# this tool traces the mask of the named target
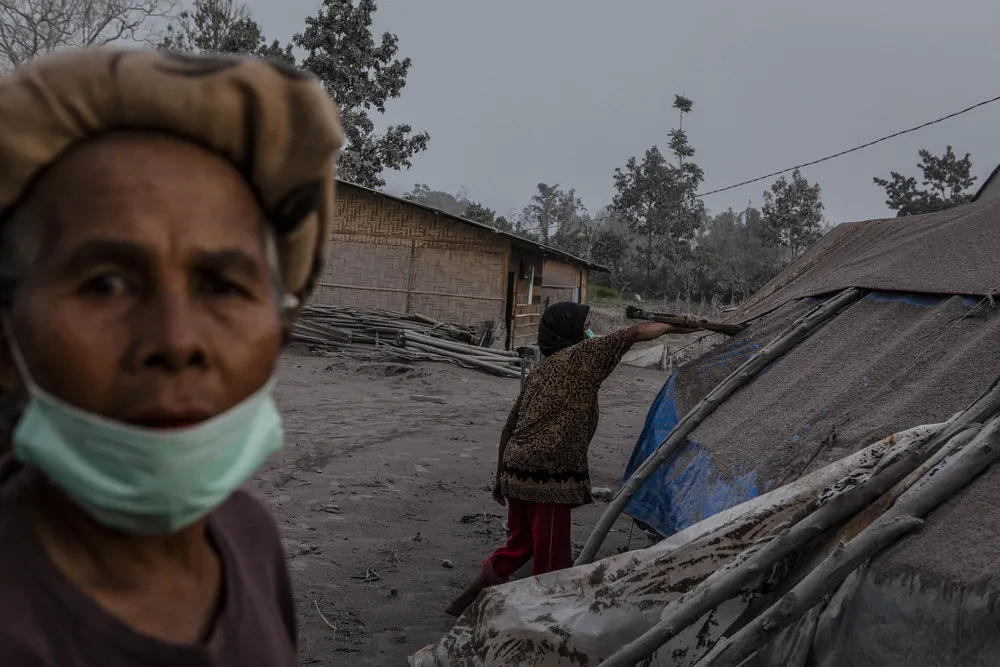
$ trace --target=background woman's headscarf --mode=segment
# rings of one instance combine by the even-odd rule
[[[541,318],[539,330],[538,343],[540,351],[543,356],[548,356],[554,353],[582,342],[586,338],[585,325],[590,307],[572,302],[562,302],[553,305],[546,309]]]

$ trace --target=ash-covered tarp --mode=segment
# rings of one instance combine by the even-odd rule
[[[841,224],[728,316],[726,321],[744,323],[758,318],[789,302],[812,296],[819,296],[852,287],[899,292],[945,295],[980,295],[1000,293],[1000,254],[996,250],[1000,245],[1000,198],[971,203],[931,214]]]
[[[968,487],[932,512],[921,530],[890,547],[844,583],[820,617],[812,643],[807,667],[902,667],[945,664],[950,667],[994,667],[1000,664],[1000,570],[997,566],[1000,542],[1000,464],[995,464],[974,480]],[[767,663],[755,663],[746,667],[765,667]]]
[[[968,403],[1000,373],[1000,317],[992,317],[985,298],[872,291],[777,360],[720,405],[636,494],[626,513],[667,537],[723,510],[753,498],[853,452],[882,433],[944,419]],[[622,480],[660,444],[680,418],[732,372],[822,299],[808,298],[786,304],[751,324],[739,337],[674,371],[653,403]]]
[[[805,509],[819,507],[865,482],[881,465],[917,444],[941,425],[923,425],[886,438],[779,489],[707,519],[647,549],[611,556],[599,562],[501,585],[485,591],[444,638],[410,657],[410,667],[593,667],[654,625],[665,606],[693,588],[719,567],[772,538]],[[719,605],[662,647],[651,660],[650,667],[691,667],[746,613],[753,601],[772,589],[791,571],[798,557],[794,556],[762,575],[735,597]]]

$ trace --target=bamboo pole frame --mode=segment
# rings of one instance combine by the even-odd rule
[[[580,565],[592,562],[612,526],[639,489],[666,460],[674,453],[699,424],[703,422],[720,404],[760,372],[764,368],[807,337],[824,323],[862,297],[864,291],[854,288],[849,288],[832,297],[794,323],[738,368],[686,414],[619,490],[599,520],[575,563]]]
[[[710,576],[690,592],[668,605],[662,613],[660,622],[601,663],[600,667],[621,667],[634,664],[650,656],[663,645],[711,610],[734,595],[761,573],[829,528],[860,511],[875,514],[883,512],[908,489],[944,459],[969,442],[979,431],[978,425],[1000,412],[1000,377],[967,407],[942,426],[938,432],[929,436],[898,458],[882,460],[867,482],[848,491],[800,521],[793,520],[794,524],[759,550],[729,564]],[[845,526],[843,534],[849,534],[860,529],[855,527],[861,517],[856,517]]]
[[[782,598],[733,636],[719,642],[695,667],[736,667],[759,650],[791,623],[814,606],[839,586],[849,573],[904,534],[922,524],[921,519],[941,504],[963,490],[977,476],[1000,458],[1000,416],[993,416],[972,441],[929,471],[897,500],[893,507],[848,543],[842,545]]]
[[[786,557],[804,547],[830,529],[865,508],[906,478],[924,459],[927,454],[941,447],[968,442],[977,430],[967,421],[960,425],[957,420],[945,425],[935,433],[925,437],[923,443],[915,443],[911,449],[883,465],[865,482],[843,493],[804,518],[794,519],[792,525],[756,551],[746,552],[712,574],[691,591],[669,604],[664,610],[658,623],[640,637],[621,648],[601,663],[599,667],[625,667],[637,664],[655,653],[660,647],[722,603],[738,595],[741,590]]]

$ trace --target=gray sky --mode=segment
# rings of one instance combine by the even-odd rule
[[[428,151],[417,156],[410,171],[386,173],[389,191],[399,194],[418,182],[454,193],[464,186],[470,197],[504,213],[525,206],[539,181],[575,188],[592,214],[611,201],[613,169],[656,143],[666,152],[666,134],[676,123],[672,94],[683,93],[696,104],[684,123],[706,175],[705,191],[823,156],[944,115],[1000,93],[996,28],[1000,23],[1000,4],[992,0],[824,0],[722,0],[680,3],[643,0],[380,0],[375,28],[400,36],[400,54],[414,61],[403,97],[391,103],[385,121],[409,123],[432,134]],[[915,174],[918,148],[942,151],[950,143],[959,154],[971,152],[978,186],[1000,161],[1000,101],[941,124],[803,171],[807,178],[821,184],[829,222],[887,216],[883,193],[871,180],[892,170]],[[319,6],[318,0],[248,0],[249,7],[269,37],[287,40]],[[767,181],[706,198],[710,211],[758,205]]]

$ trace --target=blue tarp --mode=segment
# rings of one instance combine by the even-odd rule
[[[670,535],[728,508],[757,496],[756,472],[733,475],[728,483],[719,476],[711,454],[690,437],[652,476],[636,494],[625,511],[663,536]],[[677,424],[676,391],[678,371],[674,371],[651,405],[644,427],[626,469],[625,481],[655,449]]]
[[[776,481],[762,479],[755,467],[762,462],[735,468],[732,463],[723,463],[698,441],[698,429],[659,469],[636,494],[625,512],[663,536],[669,536],[719,512],[756,497],[770,490]],[[678,405],[678,383],[683,381],[688,389],[687,402],[692,404],[735,370],[788,323],[776,312],[774,321],[757,323],[726,344],[673,372],[651,405],[642,431],[625,471],[623,483],[667,436],[676,425],[680,416]],[[949,298],[942,295],[872,292],[864,300],[879,304],[907,304],[925,312],[938,306]],[[829,405],[803,417],[793,432],[774,433],[776,446],[797,448],[809,436],[812,420],[827,416]],[[976,305],[977,299],[963,298],[962,303],[968,309]],[[810,299],[801,305],[808,309],[822,299]],[[698,396],[690,395],[690,386],[697,386]],[[781,359],[764,368],[762,375],[768,372]],[[859,389],[866,390],[866,385],[862,382]]]

